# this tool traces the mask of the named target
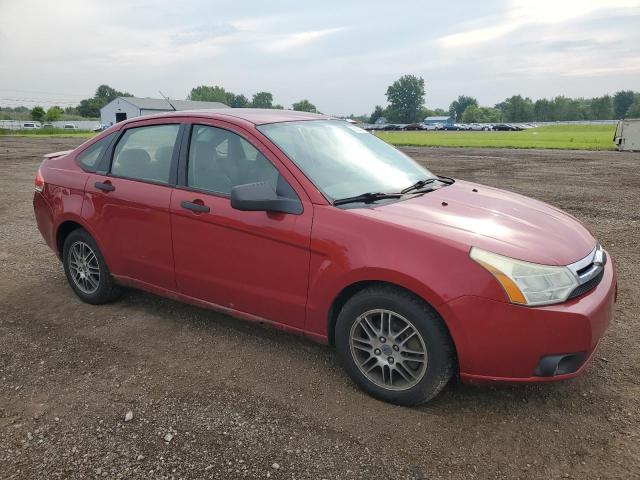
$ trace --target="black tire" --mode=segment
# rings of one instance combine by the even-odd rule
[[[338,317],[335,332],[335,341],[338,358],[343,367],[358,386],[371,396],[390,403],[407,406],[424,403],[435,397],[445,386],[453,375],[455,368],[455,351],[447,329],[439,315],[425,302],[411,293],[392,286],[381,285],[367,288],[354,295],[343,307]],[[409,321],[421,336],[426,348],[427,363],[421,378],[414,386],[401,390],[392,390],[379,385],[365,376],[358,365],[351,347],[350,334],[355,323],[364,312],[381,309],[397,313]]]
[[[80,228],[71,232],[65,240],[63,247],[63,263],[65,274],[69,284],[79,298],[86,303],[97,305],[107,303],[114,300],[120,295],[121,291],[120,287],[116,285],[111,275],[104,259],[96,243],[86,230]],[[71,267],[72,255],[71,250],[73,246],[81,243],[87,245],[95,256],[96,261],[99,272],[99,277],[95,290],[84,292],[78,281],[74,280]]]

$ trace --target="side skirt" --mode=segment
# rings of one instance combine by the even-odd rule
[[[327,337],[306,331],[303,329],[295,327],[275,321],[263,318],[258,316],[206,301],[177,292],[124,276],[118,275],[113,275],[114,280],[120,285],[149,292],[154,294],[181,302],[216,311],[235,318],[255,323],[265,324],[277,329],[308,338],[318,343],[327,344],[328,340]]]

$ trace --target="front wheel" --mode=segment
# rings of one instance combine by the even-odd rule
[[[359,387],[374,397],[392,403],[403,405],[414,405],[426,402],[436,396],[445,386],[454,372],[454,349],[446,327],[436,312],[426,303],[408,292],[390,286],[379,286],[365,289],[354,296],[346,303],[339,315],[336,325],[336,345],[338,357],[343,367]]]
[[[71,232],[65,240],[63,247],[63,260],[64,270],[69,284],[80,299],[91,304],[104,304],[114,299],[119,295],[120,290],[113,280],[98,246],[88,232],[82,229],[78,229]]]

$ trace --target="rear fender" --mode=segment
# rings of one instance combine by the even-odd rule
[[[69,212],[64,214],[59,217],[57,222],[55,225],[53,233],[53,238],[57,241],[59,229],[66,222],[74,222],[89,233],[98,246],[108,267],[110,263],[108,256],[108,252],[106,252],[100,239],[92,227],[83,219],[81,215]],[[60,259],[62,260],[62,249],[63,245],[59,245],[56,252]]]

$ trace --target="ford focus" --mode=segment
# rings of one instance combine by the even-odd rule
[[[371,134],[351,124],[322,115],[276,110],[227,109],[167,113],[120,122],[75,149],[47,155],[35,178],[34,210],[40,233],[60,259],[71,288],[81,300],[95,305],[113,301],[126,286],[217,310],[245,320],[263,322],[332,346],[345,370],[358,386],[376,398],[402,405],[413,405],[433,399],[454,375],[464,382],[530,383],[563,380],[583,372],[611,320],[616,294],[616,278],[612,259],[584,225],[570,215],[545,203],[509,192],[435,174]]]

